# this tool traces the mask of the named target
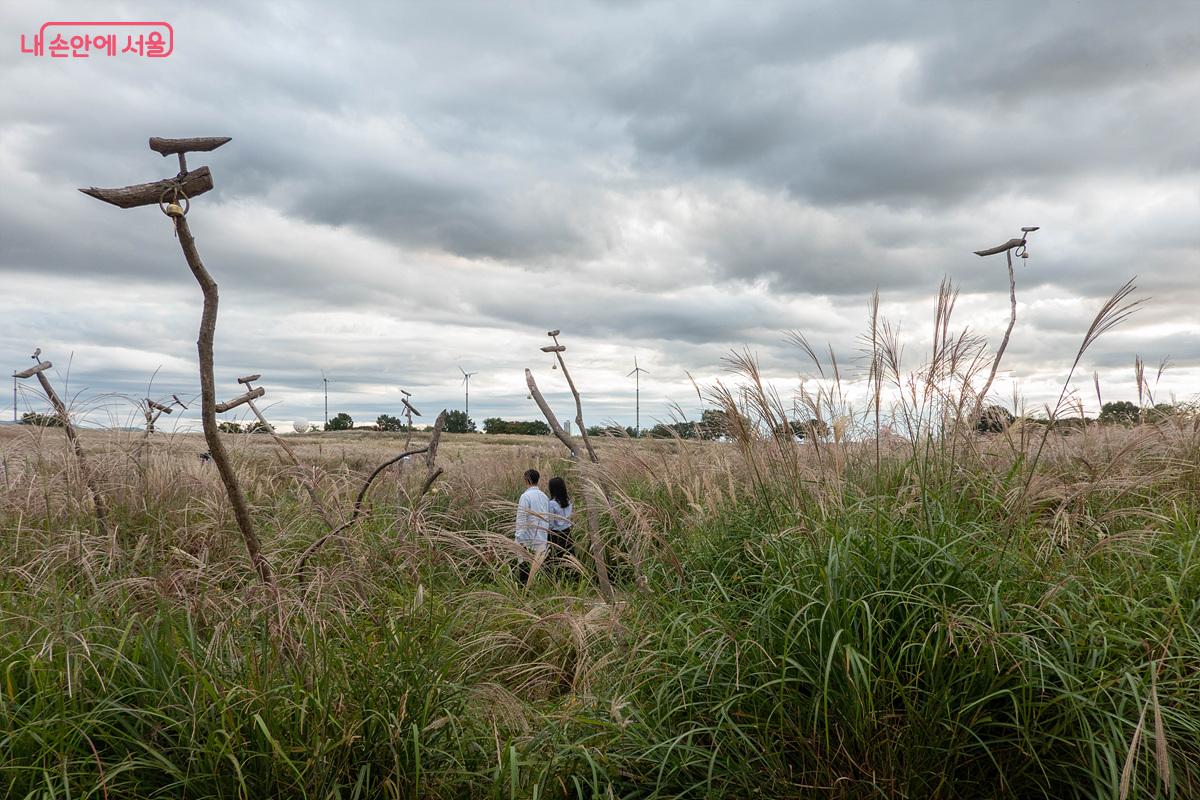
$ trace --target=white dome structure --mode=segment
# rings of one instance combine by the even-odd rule
[[[293,422],[293,428],[296,433],[306,433],[311,428],[309,421],[302,421],[298,420]]]

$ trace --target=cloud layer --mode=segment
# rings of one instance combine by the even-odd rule
[[[330,406],[366,421],[396,410],[402,385],[431,407],[462,407],[458,365],[480,371],[472,383],[472,416],[533,417],[520,370],[533,365],[560,403],[567,399],[539,348],[548,328],[562,328],[593,419],[633,422],[632,356],[652,371],[643,384],[643,421],[695,400],[687,374],[715,378],[730,347],[752,348],[784,392],[809,368],[781,334],[795,328],[853,354],[872,290],[920,349],[937,283],[947,275],[963,290],[959,320],[995,340],[1008,319],[1004,261],[970,255],[1032,224],[1041,226],[1019,275],[1020,317],[1007,364],[1034,403],[1055,394],[1094,310],[1132,274],[1153,302],[1088,356],[1115,394],[1129,393],[1134,355],[1173,361],[1161,391],[1188,397],[1200,390],[1200,121],[1200,36],[1189,3],[753,3],[617,2],[582,4],[235,3],[230,0],[172,8],[177,50],[169,59],[34,60],[15,43],[48,19],[88,19],[92,3],[60,2],[0,9],[0,207],[0,355],[16,368],[36,345],[70,369],[81,398],[142,395],[152,372],[161,391],[195,391],[194,342],[199,298],[164,219],[151,209],[119,211],[74,192],[81,185],[118,185],[166,176],[174,166],[144,148],[147,135],[232,135],[233,143],[193,161],[211,165],[218,189],[196,201],[191,226],[223,293],[218,345],[219,378],[231,395],[239,372],[264,372],[274,418],[321,418],[321,369],[332,375]],[[113,14],[128,19],[161,18],[161,5],[127,1]],[[128,405],[95,401],[119,417]]]

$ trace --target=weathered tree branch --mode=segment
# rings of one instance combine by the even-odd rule
[[[102,530],[108,531],[108,515],[105,500],[98,487],[75,428],[70,418],[67,408],[50,383],[44,372],[52,367],[52,362],[42,361],[33,367],[20,372],[14,373],[14,377],[22,379],[36,375],[38,381],[60,420],[73,450],[85,483],[92,498],[97,520]]]
[[[13,377],[20,379],[26,379],[42,372],[52,367],[52,363],[48,361],[42,361],[30,368],[19,372],[15,372]]]
[[[298,563],[297,571],[302,573],[309,558],[329,540],[350,527],[356,522],[361,513],[361,509],[367,493],[375,479],[388,467],[410,456],[427,452],[428,446],[404,451],[400,454],[380,464],[368,477],[357,496],[350,519],[312,543],[302,555]]]
[[[265,394],[265,389],[260,387],[249,391],[227,402],[219,403],[215,404],[215,412],[219,413],[223,413],[244,404],[249,403],[254,399],[261,397]]]
[[[1004,251],[1006,256],[1010,287],[1010,319],[1004,335],[990,370],[986,383],[977,398],[974,408],[972,418],[978,419],[982,411],[988,393],[993,383],[1015,325],[1017,313],[1017,306],[1015,292],[1015,274],[1013,264],[1013,250],[1026,244],[1026,238],[1014,239],[1009,240],[1006,244],[985,250],[975,251],[976,255],[983,256],[993,255]],[[1026,232],[1038,229],[1030,227],[1022,230]],[[1028,257],[1027,252],[1023,251],[1024,257]]]
[[[122,208],[130,208],[148,205],[157,205],[166,195],[170,195],[178,184],[182,195],[192,198],[209,191],[214,187],[212,176],[208,167],[200,167],[187,173],[180,177],[116,188],[106,189],[94,187],[79,189],[82,193]]]
[[[592,462],[597,464],[599,460],[591,444],[583,418],[581,398],[571,377],[562,354],[567,348],[559,344],[557,338],[560,331],[556,330],[548,333],[555,341],[555,345],[541,348],[545,352],[553,352],[555,355],[574,398],[577,414],[575,419],[577,428]]]
[[[991,248],[979,251],[973,251],[977,256],[986,256],[995,255],[1015,248],[1025,243],[1025,239],[1013,238],[1004,244]]]
[[[437,418],[426,453],[426,462],[427,472],[419,497],[423,497],[430,489],[435,481],[443,472],[442,468],[436,465],[436,460],[438,448],[448,412],[444,409]]]
[[[412,395],[405,390],[401,389],[402,394],[406,395],[401,399],[405,409],[406,423],[406,427],[405,450],[411,446],[413,431],[413,416],[421,416],[421,413],[409,402],[408,398]]]
[[[570,452],[572,458],[577,458],[579,448],[574,440],[562,427],[554,413],[541,393],[530,370],[526,368],[525,374],[529,392],[542,412],[555,435]]]
[[[978,396],[973,417],[978,418],[997,373],[1014,327],[1017,314],[1017,307],[1015,293],[1015,276],[1012,259],[1012,253],[1011,249],[1006,252],[1010,283],[1010,319],[1000,345],[998,349],[986,382]]]
[[[215,381],[213,359],[213,351],[219,299],[218,286],[202,263],[185,216],[173,217],[180,245],[186,260],[203,293],[203,309],[197,343],[201,385],[201,420],[206,441],[227,493],[252,563],[262,581],[278,600],[278,592],[273,573],[263,553],[255,531],[247,502],[237,479],[235,470],[222,441],[216,419]]]
[[[208,137],[174,138],[150,137],[149,142],[150,149],[164,156],[175,155],[191,152],[206,152],[211,151],[231,141],[231,137]]]

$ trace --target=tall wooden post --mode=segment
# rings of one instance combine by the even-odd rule
[[[157,204],[172,222],[186,262],[203,294],[203,306],[197,342],[201,388],[201,421],[206,442],[225,489],[253,565],[259,577],[276,598],[278,593],[272,569],[266,559],[255,531],[249,507],[218,429],[213,354],[219,299],[218,285],[203,264],[186,218],[191,199],[214,188],[211,173],[207,167],[188,170],[185,153],[212,151],[230,141],[230,137],[208,137],[181,139],[151,137],[149,147],[164,156],[178,155],[180,171],[174,178],[113,189],[88,188],[79,190],[88,195],[123,208],[130,208]]]

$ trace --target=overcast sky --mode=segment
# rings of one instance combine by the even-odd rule
[[[39,345],[80,405],[122,423],[157,368],[154,395],[197,393],[195,343],[201,298],[166,219],[153,207],[123,211],[81,195],[75,187],[124,185],[173,175],[177,164],[147,150],[147,136],[229,135],[233,142],[189,162],[211,166],[217,189],[195,200],[188,222],[222,293],[217,337],[218,395],[233,396],[236,375],[261,371],[273,420],[322,418],[321,369],[330,376],[330,412],[349,411],[360,424],[397,411],[403,386],[424,410],[463,406],[460,366],[473,371],[471,417],[536,418],[521,371],[530,366],[565,417],[570,409],[565,383],[538,349],[558,327],[590,421],[634,422],[633,357],[649,371],[642,383],[642,423],[698,404],[685,372],[703,382],[721,377],[722,354],[744,345],[759,355],[773,384],[786,395],[812,368],[783,335],[796,328],[818,343],[829,339],[852,366],[872,290],[880,289],[885,313],[905,331],[914,360],[928,339],[936,287],[945,275],[962,289],[957,321],[997,342],[1008,318],[1004,260],[971,254],[1040,224],[1018,274],[1019,317],[1006,365],[1031,404],[1055,397],[1088,323],[1103,300],[1133,274],[1149,304],[1084,360],[1083,378],[1099,369],[1108,399],[1133,398],[1133,358],[1171,359],[1158,398],[1193,399],[1200,389],[1200,12],[1195,2],[655,2],[531,3],[105,2],[0,3],[0,357],[20,369]],[[170,21],[176,33],[175,53],[165,60],[32,58],[18,46],[45,21],[97,19]],[[40,405],[29,385],[19,407]]]

